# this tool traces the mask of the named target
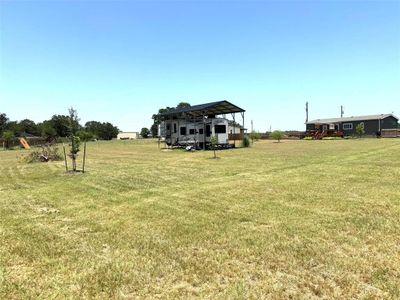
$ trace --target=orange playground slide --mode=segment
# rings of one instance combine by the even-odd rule
[[[28,143],[25,138],[20,138],[19,140],[22,146],[26,149],[30,149],[30,147]]]

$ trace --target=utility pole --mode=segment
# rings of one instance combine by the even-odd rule
[[[344,112],[344,108],[342,104],[341,106],[341,118],[343,118]]]
[[[306,124],[308,121],[308,117],[309,119],[308,114],[309,114],[308,101],[306,103],[306,109],[305,107],[306,113]]]
[[[251,120],[251,131],[252,133],[254,129],[253,128],[253,120]]]

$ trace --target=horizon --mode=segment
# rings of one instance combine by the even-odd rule
[[[391,1],[373,2],[207,2],[200,1],[180,2],[114,2],[108,1],[72,2],[23,2],[1,1],[0,9],[0,112],[6,113],[10,120],[30,119],[38,123],[57,114],[66,115],[69,107],[75,107],[83,124],[92,120],[111,123],[124,132],[139,131],[143,127],[151,128],[153,114],[157,113],[159,108],[176,106],[180,101],[194,105],[222,100],[227,100],[246,110],[245,127],[249,128],[252,120],[256,131],[265,132],[269,130],[305,130],[305,103],[309,101],[309,120],[340,117],[340,106],[344,106],[344,117],[391,113],[400,118],[400,2]]]

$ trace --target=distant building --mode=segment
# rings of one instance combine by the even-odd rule
[[[120,140],[129,140],[138,139],[139,137],[139,133],[137,132],[121,132],[117,135],[117,139]]]
[[[398,128],[398,123],[399,119],[392,114],[382,114],[378,115],[357,116],[338,118],[322,119],[318,119],[310,121],[306,123],[306,130],[309,132],[328,132],[329,130],[333,130],[338,132],[342,132],[344,136],[356,135],[356,128],[358,124],[363,123],[366,136],[367,135],[381,135],[383,130],[390,129],[394,129]]]

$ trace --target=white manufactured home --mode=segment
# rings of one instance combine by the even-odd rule
[[[244,122],[244,110],[225,100],[216,102],[169,110],[169,111],[160,115],[163,120],[160,126],[159,136],[165,139],[168,146],[193,146],[199,149],[204,149],[209,148],[212,136],[216,137],[218,141],[218,146],[224,148],[235,146],[236,142],[232,145],[230,143],[230,136],[236,137],[241,133],[239,128],[235,126],[231,128],[229,121],[226,117],[227,114],[231,114],[235,122],[235,113],[241,113],[243,122]]]
[[[137,132],[121,132],[117,135],[117,139],[120,140],[131,140],[138,139],[139,137],[139,133]]]

